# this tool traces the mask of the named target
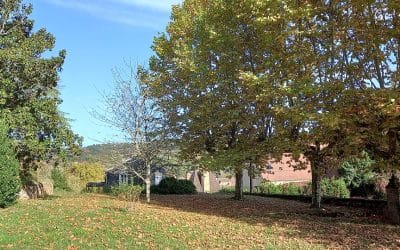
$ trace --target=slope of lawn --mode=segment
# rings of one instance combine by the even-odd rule
[[[16,206],[0,211],[0,249],[153,249],[208,249],[212,248],[257,249],[314,249],[335,248],[380,249],[385,248],[393,249],[400,248],[400,227],[380,223],[380,218],[363,211],[331,207],[327,208],[331,215],[341,215],[337,217],[317,215],[310,211],[307,204],[270,198],[248,197],[243,201],[235,201],[224,195],[164,196],[155,196],[152,205],[141,203],[132,208],[124,202],[105,195],[90,194],[55,197],[51,199],[20,202]]]

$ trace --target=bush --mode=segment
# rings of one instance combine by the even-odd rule
[[[54,168],[51,173],[51,177],[53,180],[53,184],[55,189],[66,190],[64,191],[69,191],[71,190],[68,184],[67,179],[65,174],[62,170],[58,168]]]
[[[9,206],[15,203],[18,197],[18,194],[21,188],[21,182],[19,176],[19,163],[16,158],[14,150],[10,140],[7,136],[7,127],[2,123],[0,123],[0,207],[4,208]]]
[[[283,194],[283,186],[280,184],[275,184],[271,182],[267,181],[264,181],[260,184],[259,189],[261,193],[270,194]]]
[[[151,191],[152,193],[163,194],[192,194],[196,193],[196,189],[194,185],[191,181],[187,180],[178,180],[172,177],[168,177],[162,180],[161,180],[158,186],[153,186],[151,187]]]
[[[86,184],[88,182],[95,182],[104,181],[104,176],[105,170],[104,172],[105,167],[98,163],[94,163],[84,162],[82,163],[76,163],[72,164],[72,168],[71,170],[72,174],[76,176]]]
[[[350,196],[350,192],[347,187],[345,181],[341,178],[336,179],[334,178],[328,179],[330,178],[326,178],[321,181],[321,184],[322,196],[329,197],[345,198],[349,198]]]
[[[283,187],[284,194],[291,195],[298,195],[302,194],[301,188],[292,183],[288,183],[290,184],[284,184]]]
[[[348,188],[350,188],[352,196],[360,196],[367,197],[375,193],[374,186],[374,182],[377,175],[373,170],[373,164],[375,163],[369,156],[366,152],[363,152],[360,158],[352,159],[343,163],[339,170],[340,175],[344,180]]]
[[[263,181],[259,187],[258,189],[260,193],[271,194],[275,194],[294,195],[301,195],[302,193],[302,188],[292,183],[286,184],[275,184],[271,182],[267,181]]]
[[[219,192],[222,193],[226,193],[230,194],[235,192],[235,187],[231,187],[227,186],[229,187],[222,187]]]
[[[135,202],[139,201],[139,199],[140,195],[143,190],[143,187],[138,185],[120,184],[122,185],[111,187],[111,193],[121,199],[127,201],[131,202]]]
[[[77,193],[79,193],[85,190],[86,184],[87,183],[83,181],[77,176],[66,170],[64,175],[67,183],[68,188],[67,191],[71,191]]]

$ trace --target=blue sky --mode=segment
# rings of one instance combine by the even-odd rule
[[[45,28],[56,37],[56,46],[53,53],[66,48],[67,56],[60,78],[62,104],[60,108],[71,121],[73,131],[84,137],[84,146],[88,145],[120,140],[116,130],[103,125],[89,114],[91,110],[102,104],[100,92],[110,90],[113,80],[111,70],[115,67],[124,67],[124,61],[130,61],[134,64],[146,64],[152,54],[151,47],[153,37],[164,30],[169,20],[171,5],[178,3],[182,0],[31,0],[24,1],[33,4],[33,13],[31,17],[35,22],[35,29]]]

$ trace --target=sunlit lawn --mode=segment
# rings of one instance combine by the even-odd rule
[[[371,248],[400,248],[400,227],[387,225],[379,222],[380,218],[369,215],[361,211],[346,210],[343,217],[320,217],[310,212],[307,204],[270,198],[248,197],[243,201],[235,201],[224,195],[164,196],[155,196],[152,205],[141,203],[130,209],[125,202],[119,201],[110,196],[94,194],[70,195],[51,199],[21,202],[13,207],[0,211],[0,248],[27,249],[163,249],[208,249],[212,248],[269,249],[356,248],[360,249]],[[337,211],[343,208],[330,208],[328,210]]]

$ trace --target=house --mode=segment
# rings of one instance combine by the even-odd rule
[[[190,171],[187,175],[187,180],[188,180],[192,181],[198,193],[214,193],[219,191],[220,189],[220,185],[215,172],[194,170],[196,171]]]
[[[261,163],[264,167],[256,176],[252,178],[253,187],[256,187],[260,185],[262,181],[268,181],[273,183],[280,184],[294,183],[297,185],[304,185],[311,182],[311,167],[308,161],[304,156],[300,156],[298,163],[292,158],[290,154],[284,154],[280,161],[272,159],[265,160]],[[250,188],[250,177],[247,169],[244,169],[242,178],[243,182],[243,188],[248,189]],[[230,187],[235,187],[235,177],[233,176],[228,183]]]
[[[105,186],[107,187],[114,186],[122,184],[130,184],[141,185],[145,182],[135,173],[145,173],[145,165],[143,160],[137,158],[133,158],[126,161],[122,164],[111,168],[106,170],[105,175]],[[166,173],[166,169],[162,166],[158,165],[151,165],[151,185],[158,185],[163,178],[165,178]]]
[[[263,179],[271,182],[279,184],[292,183],[298,183],[298,184],[311,182],[311,167],[309,162],[302,154],[299,158],[299,161],[297,162],[292,158],[290,154],[284,154],[280,161],[272,160],[268,160],[264,163],[266,166],[265,171],[262,172],[261,175]]]

